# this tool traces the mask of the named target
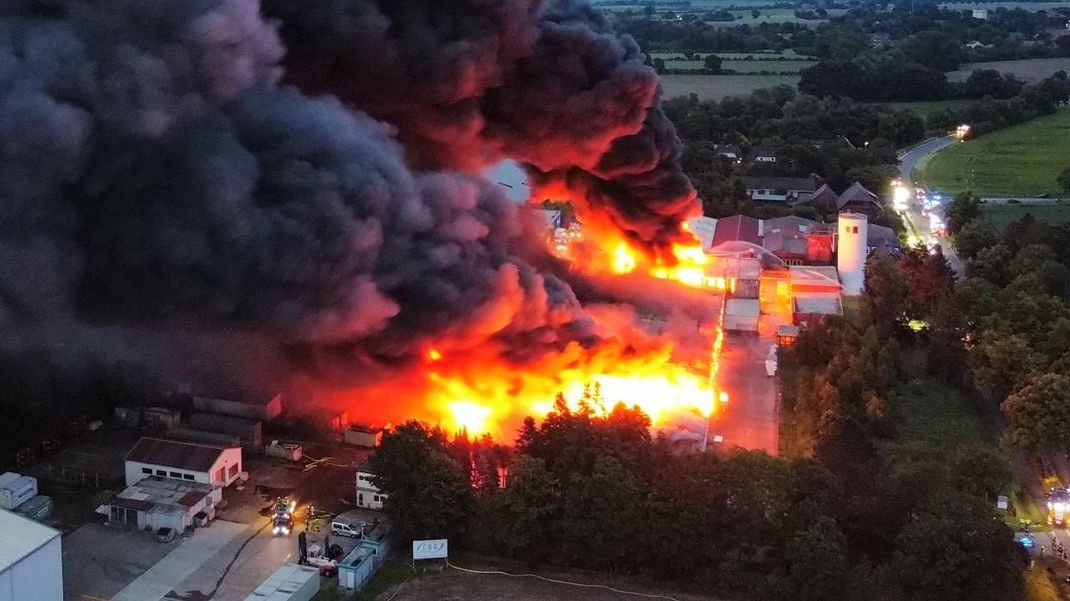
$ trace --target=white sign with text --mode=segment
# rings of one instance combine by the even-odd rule
[[[414,540],[412,544],[412,552],[413,560],[418,560],[444,558],[448,558],[448,539],[435,539],[433,540]]]

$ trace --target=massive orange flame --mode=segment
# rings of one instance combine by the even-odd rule
[[[509,442],[525,416],[543,417],[551,411],[556,394],[561,393],[575,410],[589,388],[598,385],[602,396],[590,408],[597,413],[607,413],[618,403],[639,408],[650,417],[654,429],[685,434],[693,441],[705,441],[709,420],[728,396],[716,386],[723,335],[720,319],[691,327],[687,343],[679,333],[651,332],[632,311],[618,307],[587,307],[602,328],[601,343],[590,349],[574,341],[562,349],[518,365],[504,359],[505,351],[490,345],[454,348],[446,339],[425,350],[422,362],[388,379],[363,387],[358,398],[345,393],[343,401],[352,406],[362,398],[383,400],[381,421],[414,418],[442,426],[447,432],[488,433],[500,441]],[[669,255],[639,249],[614,230],[567,228],[553,233],[547,240],[550,251],[572,262],[573,268],[597,275],[627,275],[643,286],[642,277],[670,280],[686,288],[717,290],[731,289],[734,282],[718,273],[696,239],[682,223],[678,243],[673,243]],[[721,295],[700,296],[699,301],[715,308]],[[374,419],[375,415],[366,405],[356,412]]]

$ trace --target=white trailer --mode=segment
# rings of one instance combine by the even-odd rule
[[[4,484],[0,484],[0,508],[4,509],[13,510],[23,503],[38,495],[38,488],[36,478],[29,476],[23,476],[8,472],[0,476]]]
[[[273,440],[270,444],[265,447],[265,454],[269,456],[280,458],[295,462],[300,461],[303,455],[303,448],[301,444],[282,443],[277,440]]]

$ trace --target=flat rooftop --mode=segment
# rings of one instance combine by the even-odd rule
[[[183,510],[196,504],[206,496],[212,492],[213,488],[206,484],[169,479],[152,476],[142,480],[120,492],[110,504],[141,510],[145,510],[155,507],[169,507],[178,508]]]
[[[835,315],[843,315],[842,303],[839,294],[817,293],[811,293],[809,294],[802,294],[794,296],[795,311],[799,313],[810,314]]]
[[[59,532],[42,524],[15,514],[6,510],[0,509],[0,533],[4,533],[0,538],[0,572],[20,561],[55,538],[60,536]]]
[[[250,594],[246,597],[244,601],[289,601],[297,591],[311,580],[319,578],[319,572],[317,568],[292,564],[285,564],[273,573]]]
[[[826,265],[793,265],[788,267],[790,275],[793,281],[816,281],[839,284],[838,272],[836,266]]]

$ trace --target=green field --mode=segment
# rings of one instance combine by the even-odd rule
[[[897,102],[881,104],[897,110],[908,109],[913,110],[923,117],[923,118],[934,112],[948,108],[959,107],[969,104],[972,100],[941,100],[939,101]]]
[[[727,60],[723,59],[721,65],[723,70],[730,70],[740,74],[767,72],[784,73],[788,72],[796,73],[817,63],[815,61],[803,60]],[[666,69],[699,70],[704,68],[703,60],[665,60]]]
[[[1029,83],[1034,83],[1044,80],[1059,71],[1070,71],[1070,58],[1046,58],[967,63],[963,64],[958,70],[946,73],[948,80],[955,82],[964,82],[974,70],[995,70],[1001,73],[1011,73],[1020,79]]]
[[[983,197],[1034,197],[1044,193],[1056,196],[1063,194],[1056,180],[1058,174],[1070,164],[1070,110],[1064,109],[1058,113],[979,137],[938,152],[916,168],[915,177],[927,187],[952,194],[969,190]]]
[[[982,207],[985,218],[995,229],[1002,231],[1011,223],[1030,213],[1038,221],[1055,224],[1064,223],[1070,223],[1070,203],[1064,201],[1044,204],[997,204],[985,203]]]
[[[719,100],[734,96],[746,96],[755,90],[783,85],[795,86],[799,80],[798,75],[661,75],[660,79],[663,90],[663,98],[667,99],[677,96],[685,96],[691,93],[697,94],[700,99],[710,99]]]

